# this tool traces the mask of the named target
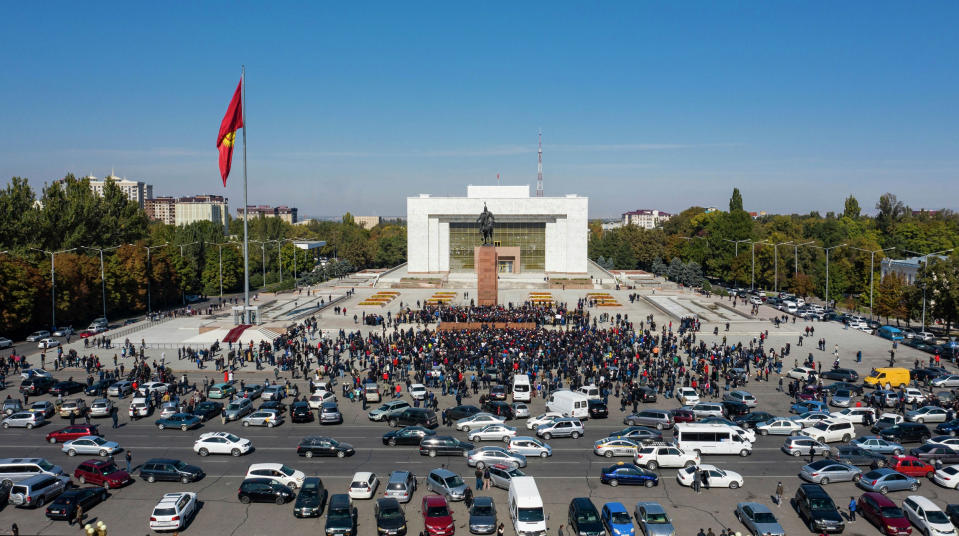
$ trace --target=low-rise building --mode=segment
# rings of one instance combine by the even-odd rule
[[[667,212],[649,209],[639,209],[622,214],[622,226],[633,225],[643,228],[648,229],[659,227],[665,222],[669,220],[673,215]]]
[[[913,284],[918,276],[919,271],[926,258],[920,256],[903,259],[899,259],[883,258],[880,263],[881,279],[890,274],[895,274],[899,276],[905,284]],[[946,261],[947,257],[941,255],[930,255],[929,258],[938,258]]]
[[[93,176],[86,177],[89,181],[90,189],[97,195],[102,197],[104,188],[107,182],[114,182],[127,198],[135,202],[142,208],[144,208],[146,200],[153,198],[152,185],[146,183],[142,181],[137,181],[124,179],[111,175],[101,180]]]
[[[248,213],[251,218],[264,217],[277,217],[290,224],[296,224],[298,221],[298,209],[294,207],[282,206],[275,207],[264,205],[250,206],[237,209],[237,219],[244,219]]]
[[[382,222],[382,218],[379,216],[354,216],[354,223],[359,226],[365,229],[371,229]]]

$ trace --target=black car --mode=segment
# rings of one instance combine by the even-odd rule
[[[84,394],[91,396],[105,396],[108,388],[114,383],[112,380],[103,380],[92,383],[94,384],[87,386],[84,390]]]
[[[423,438],[435,436],[437,432],[420,426],[410,426],[397,430],[392,430],[382,436],[382,444],[391,446],[400,445],[420,445]]]
[[[898,443],[915,442],[923,443],[932,436],[926,425],[917,423],[910,423],[904,422],[881,430],[878,434],[884,439]]]
[[[315,417],[312,408],[310,408],[309,403],[305,401],[297,401],[292,404],[291,422],[295,423],[310,422],[315,421]]]
[[[374,505],[374,513],[378,535],[401,536],[407,534],[406,519],[405,514],[398,501],[394,498],[379,498]]]
[[[358,514],[357,509],[353,506],[350,498],[348,494],[335,494],[330,497],[327,512],[327,518],[325,528],[325,534],[328,536],[338,535],[353,536],[357,536],[357,526]]]
[[[811,532],[818,533],[830,532],[841,533],[844,529],[844,520],[832,499],[820,485],[806,483],[800,485],[793,500],[793,505],[800,517],[804,521]]]
[[[844,381],[839,381],[828,385],[823,388],[831,393],[834,393],[839,390],[847,390],[851,391],[860,396],[863,394],[863,386]]]
[[[730,419],[750,413],[751,409],[752,408],[741,402],[725,400],[721,402],[723,409],[723,413]]]
[[[140,477],[148,482],[163,481],[178,481],[184,484],[200,480],[204,475],[202,469],[196,466],[187,464],[181,460],[162,458],[154,458],[148,460],[140,466]]]
[[[859,380],[859,374],[854,370],[846,368],[834,368],[822,373],[820,377],[824,379],[835,380],[849,382],[855,382]]]
[[[492,400],[488,400],[483,405],[483,411],[499,416],[503,417],[507,420],[512,420],[515,416],[515,411],[512,406],[512,405],[504,401]]]
[[[938,370],[932,370],[928,368],[921,368],[915,369],[915,368],[909,371],[912,379],[918,383],[927,383],[936,378],[942,375]]]
[[[859,466],[866,466],[878,468],[885,467],[888,463],[886,459],[883,455],[862,448],[854,445],[840,445],[837,449],[838,452],[836,458],[841,462],[852,465]]]
[[[419,453],[422,455],[428,455],[434,457],[438,455],[451,456],[462,456],[467,452],[474,449],[474,445],[471,443],[464,442],[450,436],[432,436],[423,438],[419,447]]]
[[[223,404],[218,402],[210,401],[205,401],[196,405],[194,409],[193,414],[200,417],[201,421],[206,421],[220,416],[223,409]]]
[[[321,436],[306,436],[299,444],[297,448],[297,455],[309,458],[316,456],[338,457],[341,458],[355,454],[355,449],[349,444],[345,443],[341,443],[332,438]]]
[[[754,425],[765,422],[775,417],[775,416],[767,412],[758,411],[760,412],[753,412],[743,415],[737,415],[732,420],[737,424],[746,429],[756,428]]]
[[[19,387],[19,392],[32,396],[47,393],[51,387],[57,383],[53,378],[47,377],[38,377],[37,376],[24,380]]]
[[[66,490],[47,506],[45,513],[47,518],[54,520],[64,520],[71,521],[75,519],[78,506],[82,507],[84,512],[88,512],[92,507],[106,500],[108,496],[107,490],[101,487],[86,487]]]
[[[288,487],[271,478],[248,478],[243,481],[238,492],[238,498],[241,503],[246,504],[253,502],[274,502],[279,505],[281,505],[294,499],[295,495],[293,491]]]
[[[953,525],[959,526],[959,504],[948,504],[945,511]]]
[[[322,516],[328,497],[328,493],[319,477],[307,477],[304,480],[296,499],[293,510],[294,516],[299,518],[310,517],[318,517]]]
[[[404,426],[419,425],[432,429],[438,427],[438,421],[434,411],[426,408],[405,408],[402,412],[389,418],[389,424],[391,427]]]
[[[924,444],[919,447],[910,449],[909,454],[914,456],[927,463],[938,466],[941,464],[951,465],[959,462],[959,452],[945,445],[940,445]]]
[[[287,405],[278,400],[270,400],[262,403],[258,409],[258,410],[262,410],[269,409],[278,411],[280,414],[284,414],[287,409]]]
[[[651,403],[657,401],[657,395],[655,390],[647,386],[642,386],[637,390],[638,400],[644,403]]]
[[[85,389],[85,385],[75,381],[62,381],[55,384],[49,389],[48,393],[55,396],[60,395],[66,396],[72,394],[81,392]]]
[[[482,411],[480,408],[472,405],[460,405],[446,410],[447,412],[448,418],[455,422],[460,419],[471,416]]]
[[[602,400],[590,399],[588,402],[588,410],[589,418],[594,419],[604,419],[608,417],[608,407]]]
[[[568,524],[573,534],[580,536],[604,536],[606,533],[598,511],[590,499],[586,497],[573,498],[569,505],[568,518]]]

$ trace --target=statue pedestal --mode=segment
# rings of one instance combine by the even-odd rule
[[[489,245],[475,247],[474,253],[475,263],[475,267],[477,275],[477,298],[476,302],[478,306],[492,306],[498,304],[498,261],[496,247]]]

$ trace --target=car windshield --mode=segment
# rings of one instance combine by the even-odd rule
[[[881,423],[895,423],[896,419],[893,417],[881,417],[878,422]]]
[[[175,508],[155,508],[153,515],[156,516],[173,516],[177,514]]]
[[[281,466],[279,470],[285,475],[289,477],[289,476],[293,476],[295,472],[296,471],[284,465],[282,466]]]
[[[232,434],[227,434],[224,436],[228,441],[232,442],[236,442],[239,441],[239,437]]]
[[[398,507],[385,507],[380,509],[379,514],[380,519],[399,519],[403,517],[403,511]]]
[[[328,510],[328,521],[335,520],[341,520],[345,519],[349,520],[351,517],[350,511],[346,508],[332,508]]]
[[[119,468],[114,464],[108,464],[110,465],[106,465],[101,468],[102,474],[107,475],[109,475],[115,473],[119,471]]]
[[[430,506],[427,508],[426,517],[446,517],[450,515],[447,506],[444,505],[440,506]]]
[[[40,468],[47,472],[51,471],[54,467],[54,465],[50,463],[45,460],[40,460],[36,463]]]
[[[649,524],[665,524],[669,522],[669,521],[665,513],[646,513],[646,522]]]
[[[544,521],[544,513],[542,508],[518,508],[518,520],[522,522],[539,522]],[[595,522],[595,517],[593,519]]]
[[[927,520],[932,524],[946,524],[950,523],[948,518],[942,511],[936,510],[926,510]]]
[[[882,517],[887,518],[905,518],[903,511],[898,507],[893,506],[889,507],[884,507],[880,509]]]
[[[834,510],[835,508],[834,504],[830,499],[818,498],[811,498],[810,501],[810,508],[813,510]]]
[[[772,524],[777,522],[775,518],[772,513],[766,512],[756,512],[754,518],[756,523],[768,524]]]
[[[593,523],[598,521],[598,519],[595,512],[591,511],[586,511],[584,512],[579,512],[576,517],[577,523]]]
[[[231,402],[228,407],[228,409],[240,409],[242,405],[241,403],[237,402]]]
[[[474,505],[471,511],[471,515],[482,516],[492,516],[494,513],[494,508],[490,505]]]
[[[613,512],[610,517],[611,522],[617,524],[631,524],[631,519],[628,513],[624,512]]]
[[[94,437],[93,436],[92,441],[98,445],[102,445],[106,443],[107,441],[102,438],[98,437]]]
[[[187,466],[186,462],[181,461],[177,461],[174,465],[175,468],[179,470],[184,470]]]
[[[456,488],[464,485],[464,481],[462,479],[459,475],[454,475],[446,478],[445,481],[446,485],[450,488]]]

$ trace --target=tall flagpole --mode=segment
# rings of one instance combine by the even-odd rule
[[[246,137],[247,129],[246,94],[245,71],[245,64],[241,69],[242,94],[241,99],[243,122],[243,202],[244,220],[243,229],[244,233],[243,240],[244,268],[244,310],[242,316],[242,322],[245,324],[250,324],[248,316],[250,303],[249,298],[249,267],[248,244],[248,222],[249,218],[248,209],[247,176],[247,141]]]

